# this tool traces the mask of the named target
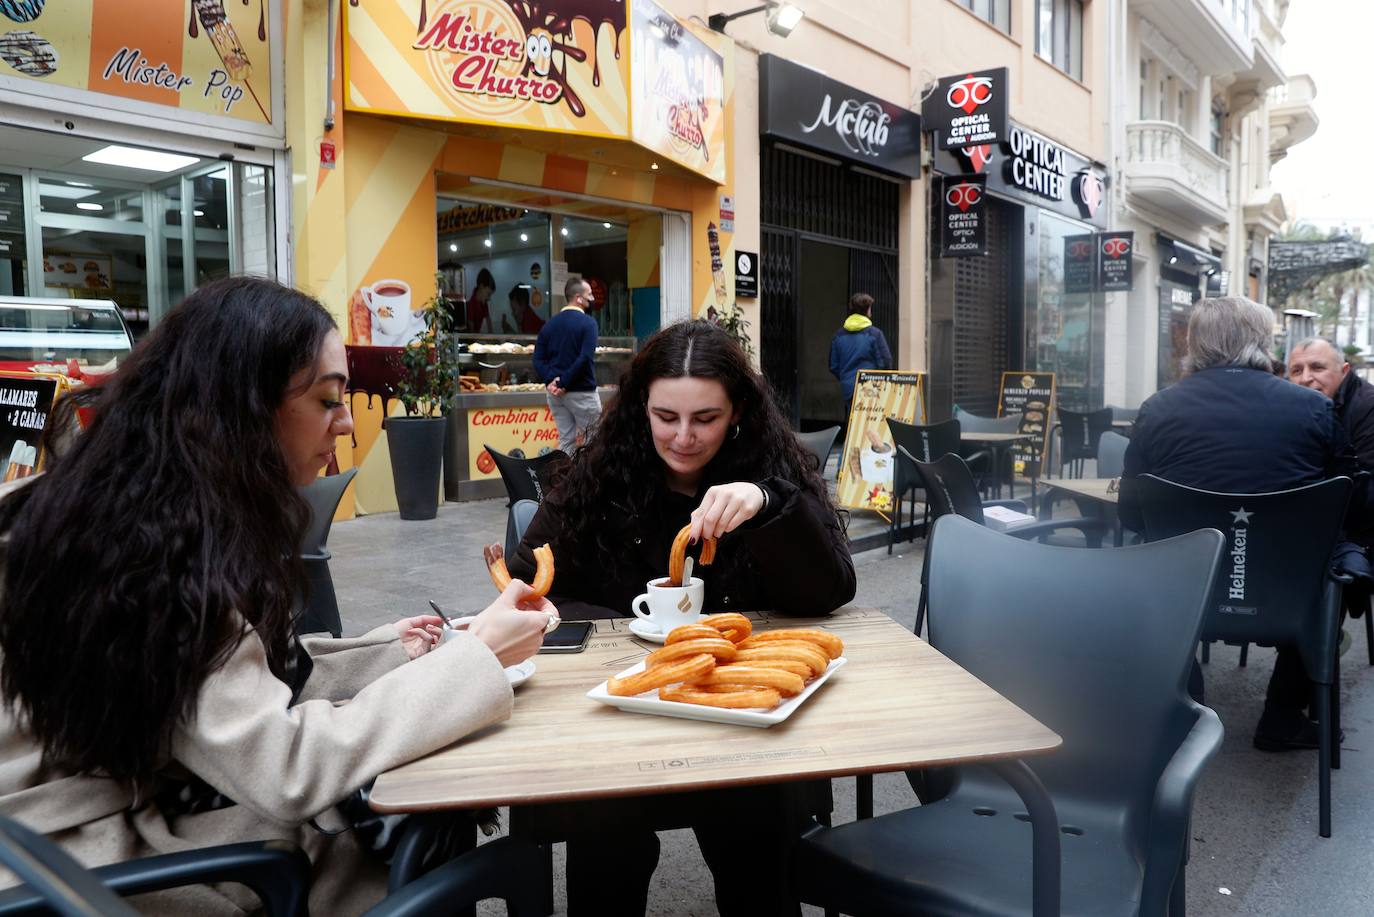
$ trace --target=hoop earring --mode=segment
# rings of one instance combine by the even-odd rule
[[[740,433],[740,426],[738,423],[734,425],[731,435],[731,440],[738,439]]]

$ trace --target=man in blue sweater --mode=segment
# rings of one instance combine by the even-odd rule
[[[548,391],[548,403],[558,428],[560,449],[570,455],[582,444],[600,415],[601,407],[595,376],[594,360],[598,334],[597,324],[585,311],[593,299],[590,286],[584,279],[575,278],[568,281],[565,288],[566,306],[543,326],[537,337],[533,359],[535,368]]]

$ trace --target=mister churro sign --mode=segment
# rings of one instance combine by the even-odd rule
[[[435,119],[621,137],[628,135],[629,60],[625,0],[347,0],[345,52],[348,108]]]

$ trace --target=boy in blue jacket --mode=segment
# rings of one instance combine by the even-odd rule
[[[891,369],[893,364],[892,356],[887,342],[881,330],[874,326],[871,318],[873,297],[865,293],[855,293],[849,300],[848,317],[832,340],[829,357],[829,368],[841,385],[844,398],[844,414],[846,423],[851,409],[856,372],[865,369]]]

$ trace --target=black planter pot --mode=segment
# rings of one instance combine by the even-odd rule
[[[435,518],[437,513],[447,417],[394,416],[386,418],[384,423],[388,438],[388,447],[391,460],[394,486],[401,518],[409,520],[426,520]]]

